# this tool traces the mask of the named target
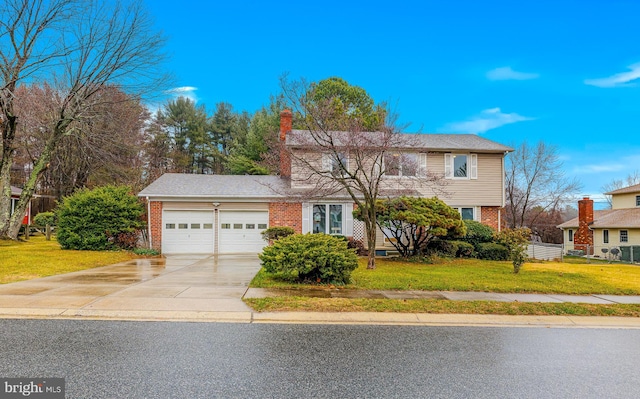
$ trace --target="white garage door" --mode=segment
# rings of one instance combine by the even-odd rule
[[[261,234],[268,226],[268,212],[262,211],[220,211],[219,250],[220,253],[259,253],[267,243],[262,239]]]
[[[214,250],[214,215],[213,211],[204,211],[164,210],[163,215],[162,252],[167,254],[188,253],[200,254],[205,253],[212,254]]]

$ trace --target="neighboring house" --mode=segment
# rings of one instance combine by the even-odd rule
[[[19,187],[11,186],[11,215],[13,213],[21,195],[22,191]],[[30,202],[25,213],[22,224],[31,224],[31,204]]]
[[[164,174],[138,194],[147,200],[149,217],[149,235],[152,247],[166,253],[257,253],[266,245],[259,234],[269,226],[289,226],[299,233],[322,233],[346,236],[362,239],[364,235],[363,224],[352,219],[353,200],[345,194],[333,194],[312,200],[306,194],[314,187],[305,185],[302,167],[286,155],[281,157],[280,176]],[[418,135],[402,134],[414,142],[411,147],[394,149],[387,159],[412,160],[420,167],[410,167],[408,162],[398,164],[385,176],[390,185],[426,172],[444,177],[448,196],[441,196],[442,200],[459,211],[463,219],[473,219],[499,229],[501,224],[501,209],[504,205],[504,156],[513,149],[475,135],[467,134],[430,134]],[[292,113],[284,110],[281,114],[280,140],[295,154],[318,158],[317,162],[327,162],[324,155],[295,139],[304,135],[304,131],[292,130]],[[431,197],[438,193],[426,187],[417,189],[413,194]],[[377,247],[391,247],[380,233]],[[343,160],[348,163],[348,153]]]
[[[586,197],[578,202],[578,217],[563,223],[557,226],[563,230],[564,242],[566,251],[579,250],[586,254],[605,256],[614,248],[621,250],[622,257],[628,260],[632,254],[640,254],[640,247],[632,253],[629,247],[634,246],[640,246],[640,184],[605,193],[612,196],[612,210],[593,210],[593,200]],[[634,256],[635,261],[640,260],[639,256]],[[606,248],[606,252],[601,251]]]

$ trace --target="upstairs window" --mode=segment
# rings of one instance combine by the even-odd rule
[[[637,196],[636,197],[636,206],[640,207],[640,195],[639,195]]]
[[[477,179],[477,154],[445,154],[445,177],[449,179]]]
[[[384,173],[386,176],[405,177],[416,177],[422,169],[426,169],[426,154],[410,153],[396,153],[390,152],[384,154]]]
[[[349,170],[348,157],[346,153],[339,152],[337,153],[324,153],[322,159],[323,165],[323,169],[328,172],[335,176],[343,176],[348,173],[345,172]]]

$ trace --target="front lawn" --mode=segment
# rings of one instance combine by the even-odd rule
[[[360,259],[360,265],[352,274],[352,283],[343,287],[352,289],[373,290],[416,290],[439,291],[472,291],[510,293],[549,293],[583,295],[589,294],[640,295],[640,267],[636,266],[602,263],[590,264],[550,262],[538,263],[526,263],[519,274],[514,274],[512,264],[508,262],[461,259],[445,260],[437,264],[413,263],[400,260],[377,259],[375,270],[366,270],[366,259]],[[261,270],[252,282],[250,287],[301,288],[306,286],[287,283],[276,280]]]
[[[121,251],[90,251],[62,250],[54,238],[47,242],[43,236],[36,236],[22,242],[18,241],[0,240],[0,284],[8,283],[70,272],[118,263],[139,257],[129,252]]]

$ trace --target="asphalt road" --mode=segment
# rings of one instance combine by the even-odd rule
[[[66,379],[67,398],[615,398],[640,397],[640,330],[372,326],[140,322],[51,320],[1,320],[0,324],[0,377],[62,377]]]

